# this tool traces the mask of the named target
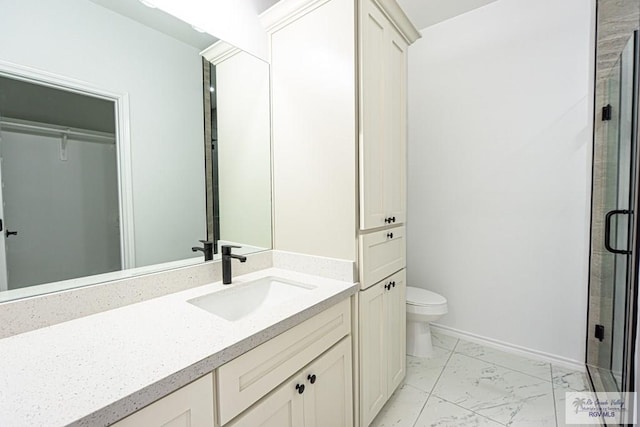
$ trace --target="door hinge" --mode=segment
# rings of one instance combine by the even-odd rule
[[[611,104],[608,104],[602,108],[602,121],[608,121],[612,119],[612,108]]]
[[[604,339],[604,333],[605,329],[603,325],[595,325],[595,338],[602,342]]]

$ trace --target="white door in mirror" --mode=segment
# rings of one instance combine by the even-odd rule
[[[2,181],[2,158],[0,152],[0,291],[4,291],[8,290],[8,283],[6,263],[6,231],[5,229],[6,225],[4,221],[4,205],[2,193],[3,188]],[[0,137],[0,144],[1,142],[1,135]]]

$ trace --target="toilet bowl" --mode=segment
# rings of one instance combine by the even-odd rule
[[[407,343],[407,354],[416,357],[430,357],[433,352],[430,325],[431,322],[435,321],[448,312],[447,301],[444,297],[434,292],[419,288],[407,286],[406,291]]]

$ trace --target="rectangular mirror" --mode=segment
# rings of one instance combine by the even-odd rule
[[[240,253],[271,249],[271,193],[268,64],[137,0],[65,0],[54,2],[39,0],[0,0],[0,37],[11,42],[0,44],[0,144],[2,189],[0,199],[0,302],[203,262],[200,240],[214,242],[214,253],[222,242],[244,246]]]

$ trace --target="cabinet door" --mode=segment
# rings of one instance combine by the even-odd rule
[[[381,282],[360,293],[359,298],[360,384],[360,423],[365,426],[369,425],[385,403],[387,399],[387,376],[386,372],[387,360],[387,353],[384,338],[386,332],[384,310],[386,291]]]
[[[150,427],[210,427],[214,425],[213,374],[209,374],[193,382],[122,420],[112,426],[117,427],[137,427],[141,426]]]
[[[360,228],[364,230],[388,225],[387,218],[394,218],[394,225],[404,223],[406,218],[406,188],[407,56],[407,43],[375,3],[371,0],[362,0],[360,48],[361,61],[360,78],[361,82],[360,99],[360,213]]]
[[[383,159],[384,179],[385,212],[387,217],[395,219],[394,224],[405,223],[406,219],[406,155],[407,133],[407,44],[400,34],[389,24],[385,40],[386,54],[385,99],[386,112],[385,117],[387,135],[385,141],[385,154]]]
[[[347,337],[305,369],[304,374],[306,388],[304,394],[304,405],[305,427],[353,427],[352,370],[351,347],[351,338]]]
[[[230,422],[227,426],[232,427],[300,427],[304,425],[304,420],[303,411],[304,405],[303,396],[295,386],[307,386],[301,377],[297,377],[292,380],[287,382],[279,387],[254,406],[240,415],[234,420]]]
[[[386,113],[385,102],[385,78],[386,56],[385,29],[389,24],[382,12],[369,0],[363,0],[361,7],[361,42],[360,51],[361,59],[360,76],[361,80],[360,101],[360,135],[359,144],[360,166],[360,229],[368,229],[387,225],[384,221],[386,217],[384,195],[384,182],[383,159],[385,155],[385,140],[387,134],[385,130]]]
[[[385,345],[388,356],[387,359],[387,395],[390,396],[405,378],[406,370],[406,270],[404,269],[384,280],[383,284],[393,284],[391,288],[385,291],[385,325],[387,329],[385,335]]]

